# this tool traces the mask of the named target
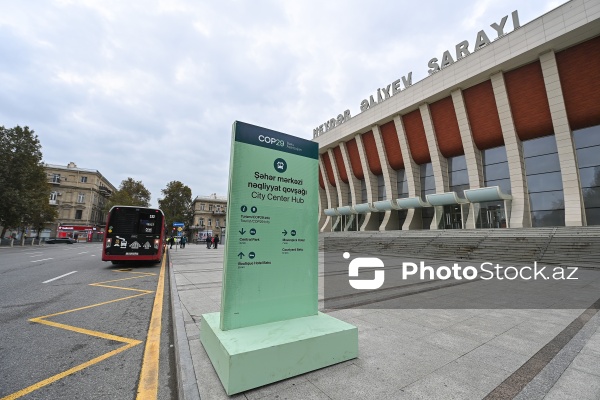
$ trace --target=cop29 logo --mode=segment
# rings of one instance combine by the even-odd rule
[[[261,134],[261,135],[258,136],[258,140],[261,142],[274,145],[280,147],[284,147],[285,145],[285,141],[281,139],[274,138],[267,136]]]

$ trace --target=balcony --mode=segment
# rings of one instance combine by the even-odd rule
[[[215,210],[217,211],[212,211],[212,214],[215,215],[226,215],[226,211],[220,210]]]
[[[59,178],[52,177],[48,178],[48,183],[55,185],[60,185],[60,178]]]
[[[110,197],[112,195],[112,191],[106,187],[102,185],[98,187],[100,188],[98,189],[100,194],[106,197]]]
[[[49,202],[50,205],[59,205],[60,203],[60,201],[55,199],[50,199]]]

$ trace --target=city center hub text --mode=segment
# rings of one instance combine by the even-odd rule
[[[452,267],[446,266],[440,266],[432,267],[425,264],[422,260],[418,265],[412,262],[402,262],[402,279],[406,279],[410,276],[415,275],[419,272],[419,279],[423,280],[427,279],[432,280],[436,278],[441,280],[452,279],[460,280],[464,279],[469,280],[479,279],[488,280],[494,279],[503,280],[514,280],[518,278],[525,280],[546,280],[550,279],[557,280],[578,280],[573,275],[578,269],[578,267],[555,267],[551,270],[544,266],[539,268],[536,261],[532,266],[522,266],[518,267],[512,266],[504,267],[499,264],[494,264],[490,262],[484,262],[480,264],[480,270],[473,266],[469,266],[463,267],[456,262]]]
[[[304,203],[303,197],[307,195],[307,190],[303,188],[284,186],[282,183],[299,186],[303,186],[303,180],[290,177],[276,176],[264,173],[256,172],[254,174],[254,179],[257,180],[268,181],[266,182],[248,182],[248,188],[257,189],[251,193],[252,198],[282,202]],[[285,195],[275,194],[272,192],[278,192],[283,193]],[[266,183],[271,181],[277,184]]]

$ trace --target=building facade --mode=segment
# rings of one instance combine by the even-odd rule
[[[56,207],[58,212],[58,218],[50,229],[50,236],[65,237],[71,237],[83,241],[89,241],[100,238],[104,231],[106,220],[105,205],[108,198],[116,189],[98,170],[78,168],[75,163],[71,162],[66,166],[47,164],[45,165],[48,181],[51,185],[52,189],[49,200],[50,204]]]
[[[190,233],[193,240],[201,241],[206,239],[207,235],[215,236],[219,235],[220,241],[224,242],[226,231],[227,196],[218,196],[214,193],[208,196],[197,196],[193,201],[194,216],[193,217],[194,225],[190,226]]]
[[[507,16],[490,32],[499,36],[491,41],[484,31],[478,32],[474,47],[465,40],[430,63],[430,76],[414,84],[406,76],[378,90],[376,95],[361,103],[361,113],[351,119],[343,115],[314,130],[314,141],[319,142],[320,231],[435,229],[517,228],[523,227],[600,225],[600,81],[595,70],[600,63],[600,2],[593,0],[573,0],[520,27],[516,11],[512,15],[513,30],[507,33],[511,16]]]

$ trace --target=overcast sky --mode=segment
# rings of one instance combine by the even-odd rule
[[[565,2],[560,0],[398,1],[285,1],[116,0],[2,1],[0,2],[0,126],[28,125],[39,135],[45,163],[66,165],[72,160],[78,167],[99,170],[116,188],[128,177],[141,181],[150,190],[154,206],[169,181],[179,180],[192,189],[193,196],[227,193],[231,127],[235,119],[311,140],[313,128],[349,108],[352,117],[360,113],[360,101],[412,71],[413,83],[427,77],[428,61],[434,57],[441,59],[444,51],[467,39],[473,47],[478,31],[483,29],[492,41],[497,35],[490,25],[509,15],[504,32],[513,31],[510,14],[517,9],[522,26]]]

